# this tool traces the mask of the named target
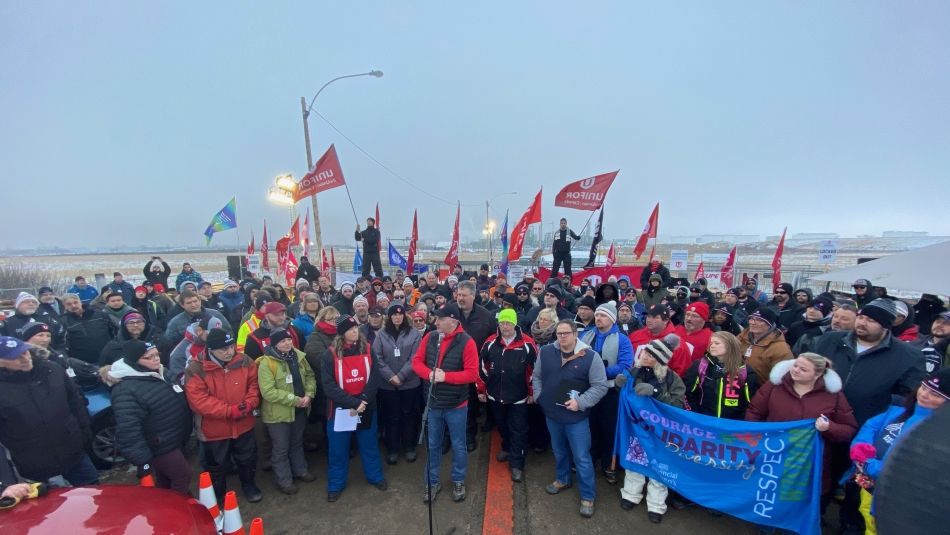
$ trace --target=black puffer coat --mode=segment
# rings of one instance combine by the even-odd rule
[[[119,451],[134,465],[145,465],[153,458],[182,447],[190,435],[192,428],[192,414],[182,389],[158,377],[156,372],[148,373],[136,370],[121,360],[114,363],[110,374],[122,379],[112,390],[112,406],[117,423],[116,442]]]
[[[115,329],[110,320],[100,311],[94,310],[88,305],[83,305],[82,317],[68,312],[60,317],[66,331],[66,350],[70,357],[76,358],[92,364],[98,364],[103,348],[114,338]]]
[[[10,452],[14,463],[24,478],[35,480],[43,480],[67,472],[78,464],[85,454],[83,447],[82,430],[90,425],[85,400],[73,382],[69,380],[64,369],[56,363],[34,359],[34,368],[29,372],[13,372],[0,369],[0,440]]]

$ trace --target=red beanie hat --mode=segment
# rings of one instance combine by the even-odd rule
[[[709,309],[706,303],[701,301],[697,301],[689,304],[684,311],[689,312],[693,312],[699,315],[705,321],[709,321]]]

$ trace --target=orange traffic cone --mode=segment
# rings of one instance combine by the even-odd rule
[[[222,531],[223,520],[216,496],[211,483],[211,478],[209,472],[201,472],[199,480],[199,502],[206,507],[214,520],[218,531]]]
[[[154,477],[150,474],[146,474],[145,476],[140,479],[140,486],[147,487],[155,487]]]
[[[223,516],[223,522],[222,535],[245,535],[243,524],[237,502],[235,491],[228,491],[225,497],[225,506]]]
[[[250,527],[250,535],[264,535],[263,520],[259,517],[252,519]]]

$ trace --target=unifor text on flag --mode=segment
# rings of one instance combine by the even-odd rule
[[[602,205],[608,191],[620,170],[598,175],[570,183],[560,190],[555,197],[555,206],[589,211],[598,210]]]

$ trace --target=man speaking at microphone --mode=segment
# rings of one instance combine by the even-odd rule
[[[476,382],[478,370],[478,352],[474,341],[460,326],[461,312],[455,304],[448,304],[435,311],[437,330],[424,335],[412,362],[413,371],[425,382],[428,389],[427,441],[428,453],[427,458],[428,482],[424,496],[424,502],[433,502],[440,489],[441,441],[447,426],[453,453],[451,476],[453,487],[453,501],[460,502],[465,498],[465,479],[467,466],[466,425],[470,385]]]

